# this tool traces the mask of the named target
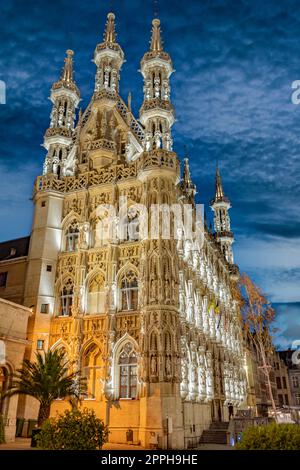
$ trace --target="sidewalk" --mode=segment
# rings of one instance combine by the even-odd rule
[[[31,438],[16,438],[16,441],[12,443],[0,444],[0,451],[3,450],[36,450],[36,448],[31,448],[30,446],[31,442]],[[108,443],[103,446],[103,450],[148,450],[139,446],[122,444],[112,443]],[[194,450],[198,451],[205,450],[234,450],[234,448],[230,446],[226,445],[214,444],[200,444],[197,449],[191,449],[191,453]]]
[[[16,438],[16,441],[11,443],[0,444],[0,451],[3,450],[36,450],[36,448],[32,448],[30,447],[31,443],[31,439],[29,438]],[[140,446],[131,445],[112,443],[108,443],[103,446],[104,451],[105,450],[145,450]]]

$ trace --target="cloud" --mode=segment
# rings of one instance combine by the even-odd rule
[[[300,302],[296,303],[283,303],[273,304],[276,312],[276,320],[275,325],[278,330],[274,336],[274,342],[276,346],[280,349],[287,349],[292,347],[292,343],[296,340],[300,340]]]

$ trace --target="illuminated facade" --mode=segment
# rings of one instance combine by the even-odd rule
[[[172,147],[172,126],[174,122],[174,110],[171,102],[170,79],[173,69],[171,58],[163,49],[159,19],[153,20],[151,44],[141,61],[141,71],[144,81],[144,98],[138,121],[132,114],[130,99],[126,105],[119,94],[120,71],[125,55],[116,40],[114,16],[111,12],[107,19],[103,42],[97,45],[94,56],[96,71],[94,94],[86,110],[75,115],[81,96],[73,77],[73,51],[68,51],[60,80],[53,85],[51,91],[52,108],[50,126],[45,135],[44,145],[47,151],[42,175],[37,178],[34,191],[35,212],[28,259],[24,298],[25,305],[35,308],[35,314],[29,323],[29,338],[33,345],[26,355],[33,358],[36,349],[64,348],[73,370],[79,370],[88,380],[88,393],[82,405],[93,408],[110,427],[110,441],[125,442],[128,429],[133,430],[133,441],[145,446],[155,442],[164,447],[185,448],[191,439],[197,439],[213,420],[228,420],[228,404],[239,407],[245,402],[246,388],[239,308],[234,292],[239,272],[233,261],[232,245],[233,239],[228,211],[231,205],[224,194],[219,169],[216,176],[216,194],[211,204],[214,212],[215,234],[203,227],[201,242],[189,238],[184,228],[172,230],[169,237],[163,237],[160,228],[156,237],[148,236],[154,223],[141,227],[141,212],[155,205],[191,207],[193,229],[199,229],[195,216],[195,189],[186,158],[182,178],[180,172],[180,162]],[[32,399],[26,399],[22,406],[25,417],[32,417],[36,407]],[[108,228],[106,206],[119,209]],[[124,222],[120,204],[122,198],[127,200],[128,208]],[[52,411],[64,409],[69,404],[57,400]],[[110,232],[108,238],[100,236],[106,231]]]

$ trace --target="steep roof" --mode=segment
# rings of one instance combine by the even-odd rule
[[[28,255],[29,248],[30,236],[26,236],[28,237],[24,237],[12,240],[6,241],[0,243],[0,261],[14,259]]]

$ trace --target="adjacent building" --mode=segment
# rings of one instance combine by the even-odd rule
[[[15,438],[18,401],[18,396],[13,396],[9,398],[3,396],[7,389],[14,373],[17,368],[21,366],[23,360],[26,347],[30,347],[27,338],[27,332],[28,320],[31,314],[31,310],[21,305],[0,298],[0,412],[3,417],[6,442],[14,441]]]
[[[288,369],[289,384],[290,386],[291,400],[290,404],[298,410],[300,415],[300,352],[296,350],[289,349],[284,351],[279,351],[279,355],[282,361],[284,362]]]

